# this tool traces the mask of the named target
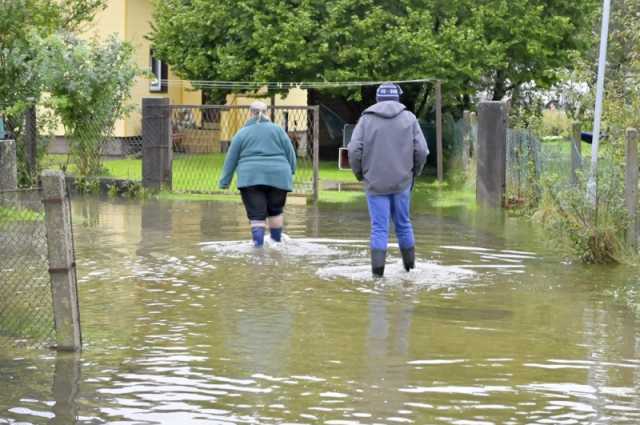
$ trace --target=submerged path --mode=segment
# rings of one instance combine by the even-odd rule
[[[391,248],[388,274],[383,280],[370,279],[367,246],[367,210],[355,207],[290,208],[287,225],[288,241],[256,253],[249,242],[242,207],[233,203],[88,201],[74,202],[80,285],[80,297],[85,349],[79,357],[59,356],[49,352],[1,351],[0,356],[0,423],[57,423],[120,424],[397,424],[505,424],[640,423],[640,323],[620,289],[637,282],[633,269],[574,266],[545,248],[541,236],[524,222],[475,212],[432,211],[416,212],[418,269],[408,274],[401,270],[397,249]]]

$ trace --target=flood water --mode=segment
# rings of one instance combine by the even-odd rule
[[[524,221],[482,211],[415,211],[418,269],[408,274],[402,272],[397,248],[391,248],[387,277],[377,281],[370,279],[367,245],[368,218],[365,206],[288,207],[286,243],[257,252],[249,245],[246,219],[239,203],[102,200],[74,200],[74,216],[84,350],[80,355],[60,354],[46,350],[4,349],[0,353],[0,424],[387,424],[640,424],[640,320],[620,291],[638,282],[635,269],[624,267],[590,267],[571,263],[545,245],[543,236]]]

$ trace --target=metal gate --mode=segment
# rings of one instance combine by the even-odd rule
[[[223,191],[218,188],[218,182],[221,176],[225,155],[233,137],[244,125],[250,117],[249,106],[206,105],[194,106],[172,105],[170,109],[170,129],[173,154],[172,165],[172,190],[178,192],[201,193],[219,193]],[[287,133],[293,144],[297,157],[297,170],[294,176],[294,193],[312,195],[317,200],[319,164],[318,160],[319,140],[318,128],[319,112],[318,107],[308,106],[276,106],[267,112],[273,122],[282,127]],[[234,180],[231,192],[237,191]]]

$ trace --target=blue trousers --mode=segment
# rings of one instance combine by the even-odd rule
[[[401,249],[412,248],[415,244],[414,235],[410,217],[411,188],[405,191],[400,193],[388,195],[377,195],[367,194],[367,198],[369,213],[371,221],[371,238],[370,245],[372,249],[378,249],[387,250],[390,221],[392,218],[395,228],[395,230],[399,245]]]

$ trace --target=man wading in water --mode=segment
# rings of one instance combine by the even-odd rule
[[[383,84],[377,89],[376,96],[377,103],[364,111],[353,132],[348,148],[350,165],[357,179],[364,182],[371,222],[371,262],[373,276],[382,277],[384,273],[390,218],[393,220],[402,256],[404,268],[407,272],[415,267],[415,241],[410,216],[410,200],[414,179],[422,173],[429,152],[425,138],[414,114],[398,101],[402,92],[397,84]]]
[[[226,157],[219,186],[223,190],[229,187],[236,169],[238,176],[237,184],[250,222],[253,242],[256,247],[262,247],[264,243],[265,229],[268,223],[271,239],[276,242],[281,242],[283,222],[283,213],[288,191],[292,191],[293,181],[292,177],[296,169],[296,157],[291,140],[283,129],[270,121],[265,114],[267,107],[263,102],[257,101],[250,105],[251,117],[244,126],[233,138]]]

